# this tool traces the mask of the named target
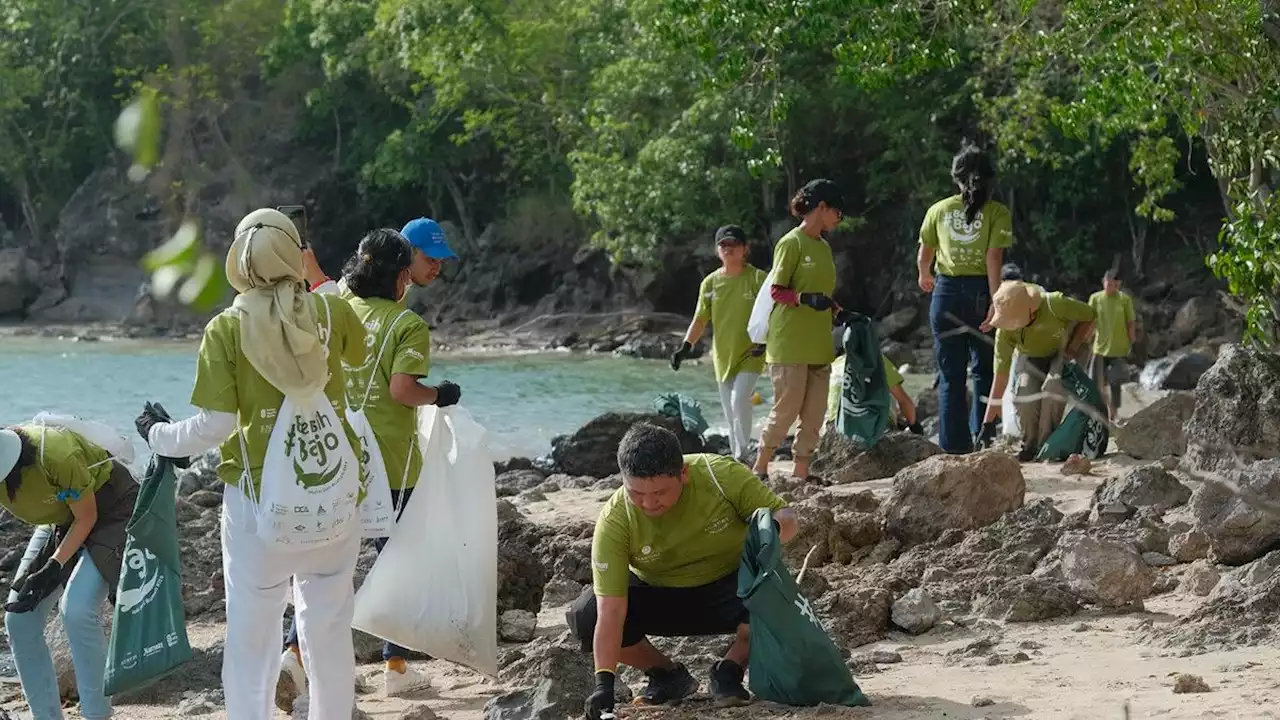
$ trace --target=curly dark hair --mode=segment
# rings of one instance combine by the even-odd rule
[[[959,152],[954,156],[952,166],[952,178],[960,188],[965,211],[966,222],[972,223],[990,197],[990,184],[995,175],[994,167],[986,151],[973,143],[966,141]]]
[[[397,279],[400,273],[409,268],[412,261],[412,251],[408,242],[397,230],[384,228],[371,231],[362,239],[354,256],[348,261],[343,270],[343,278],[351,292],[361,298],[376,297],[399,301]]]
[[[7,496],[10,502],[14,501],[22,482],[21,474],[23,470],[34,462],[36,458],[36,448],[34,444],[24,431],[18,428],[10,428],[19,438],[21,446],[19,457],[14,466],[4,478],[3,482]]]

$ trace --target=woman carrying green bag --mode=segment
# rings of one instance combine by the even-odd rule
[[[27,425],[0,429],[0,475],[3,479],[0,505],[21,521],[36,526],[6,604],[5,626],[23,692],[35,720],[61,720],[63,716],[54,664],[44,637],[46,623],[55,605],[59,606],[72,657],[80,703],[80,715],[87,720],[101,720],[112,716],[111,704],[103,692],[107,642],[99,612],[105,597],[114,596],[119,577],[127,526],[139,488],[126,467],[112,460],[108,452],[66,428]]]

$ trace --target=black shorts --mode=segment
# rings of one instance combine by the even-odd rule
[[[1094,355],[1091,360],[1090,375],[1101,392],[1106,392],[1109,388],[1110,400],[1113,409],[1118,409],[1121,403],[1122,387],[1128,378],[1129,367],[1125,358],[1121,357],[1107,357]]]
[[[747,611],[737,595],[737,574],[733,573],[706,585],[684,588],[651,586],[631,574],[628,592],[627,613],[623,631],[622,647],[632,647],[651,635],[665,637],[683,637],[707,635],[722,635],[735,633],[740,625],[747,623]],[[588,587],[566,612],[566,621],[570,630],[579,641],[584,652],[591,652],[597,619],[597,605],[593,587]]]

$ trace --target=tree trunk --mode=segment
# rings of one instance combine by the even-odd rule
[[[477,236],[474,220],[469,211],[467,201],[455,176],[447,171],[443,173],[444,182],[457,210],[462,227],[464,238],[468,246],[474,246]]]
[[[1133,266],[1133,274],[1135,278],[1142,277],[1144,273],[1145,250],[1150,224],[1145,218],[1137,217],[1131,212],[1128,216],[1131,238],[1131,259]]]

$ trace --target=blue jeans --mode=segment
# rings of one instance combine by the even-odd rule
[[[397,488],[391,488],[392,502],[397,509],[397,521],[414,489],[410,487],[403,490],[403,502],[401,498],[401,491]],[[407,658],[409,651],[391,642],[384,642],[383,653],[383,660],[387,661],[393,658]],[[286,647],[299,647],[299,636],[296,616],[290,621],[290,628],[285,643]],[[374,542],[376,550],[380,553],[390,538],[376,538]]]
[[[106,583],[86,551],[81,550],[74,570],[61,596],[54,592],[28,613],[5,613],[5,627],[24,695],[31,709],[33,720],[59,720],[63,718],[54,663],[43,633],[50,613],[58,603],[69,646],[79,694],[81,715],[87,720],[103,720],[112,716],[111,704],[104,694],[104,679],[107,656],[107,642],[100,616],[100,610],[107,595]],[[52,526],[39,526],[34,532],[19,567],[19,574],[25,572],[53,532]],[[8,601],[15,601],[16,593],[10,592]]]
[[[993,345],[990,337],[980,334],[978,328],[983,321],[991,301],[987,278],[983,276],[953,277],[939,274],[932,295],[930,311],[930,326],[933,333],[939,376],[939,445],[947,453],[967,453],[973,450],[973,437],[980,431],[985,410],[985,397],[989,394],[993,377]],[[966,408],[966,380],[971,371],[974,383],[971,407]]]

